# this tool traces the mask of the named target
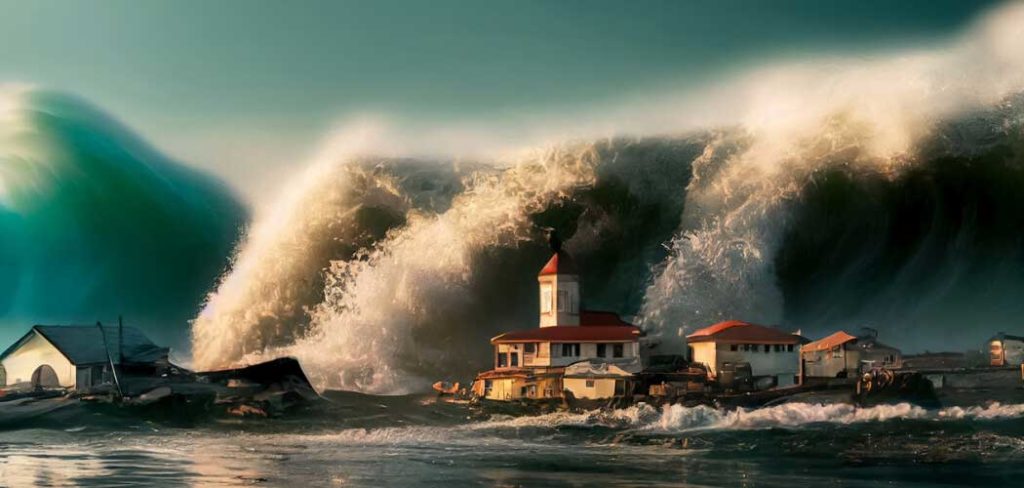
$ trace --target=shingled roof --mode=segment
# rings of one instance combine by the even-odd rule
[[[29,332],[1,354],[0,360],[16,350],[36,334],[40,335],[56,347],[72,364],[81,365],[104,363],[108,362],[108,351],[114,360],[118,360],[119,340],[118,327],[105,327],[102,334],[97,326],[57,326],[35,325]],[[120,349],[123,353],[123,363],[151,363],[167,357],[169,349],[157,346],[140,331],[132,327],[124,327],[121,339]],[[103,341],[104,332],[106,337],[106,348]]]

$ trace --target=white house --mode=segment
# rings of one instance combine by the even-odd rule
[[[990,352],[990,364],[993,366],[1017,366],[1024,363],[1024,337],[1008,335],[1004,333],[1000,333],[990,339],[988,343]]]
[[[800,336],[774,328],[734,320],[718,323],[686,336],[692,361],[706,365],[710,375],[714,378],[726,363],[749,363],[752,375],[756,378],[763,377],[774,377],[776,385],[781,386],[791,385],[798,381],[800,359],[799,355],[800,345],[806,340]]]
[[[118,366],[130,364],[149,364],[167,361],[168,349],[156,346],[137,329],[125,326],[119,331],[117,327],[104,327],[104,333],[96,326],[49,326],[37,325],[0,355],[0,386],[9,386],[25,384],[31,387],[81,389],[103,382],[104,371],[108,371],[111,358]]]
[[[900,350],[877,341],[876,336],[870,335],[856,337],[841,330],[822,339],[803,345],[801,349],[801,356],[804,375],[809,378],[824,378],[853,377],[865,369],[875,366],[890,369],[902,368],[902,355]]]
[[[493,369],[477,376],[473,389],[476,394],[489,399],[508,400],[523,398],[556,398],[562,396],[564,367],[586,360],[604,363],[632,363],[639,355],[640,329],[624,321],[615,313],[582,310],[579,275],[573,259],[564,251],[557,250],[538,274],[539,294],[539,327],[503,333],[491,339],[494,355]]]

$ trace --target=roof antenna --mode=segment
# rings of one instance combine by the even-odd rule
[[[548,241],[551,248],[555,253],[560,253],[562,249],[562,242],[557,233],[556,229],[550,229]]]

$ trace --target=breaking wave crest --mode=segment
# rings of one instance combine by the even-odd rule
[[[637,430],[655,433],[677,433],[698,430],[759,430],[777,428],[799,428],[822,424],[848,424],[902,420],[946,421],[1015,419],[1024,417],[1024,404],[1009,404],[992,403],[986,406],[953,407],[931,410],[907,403],[860,408],[850,404],[840,403],[830,404],[786,403],[781,405],[752,409],[723,410],[705,406],[687,407],[679,405],[667,405],[659,409],[644,404],[624,409],[578,413],[556,413],[530,417],[500,418],[469,426],[473,430],[520,428],[599,427]]]
[[[639,438],[671,436],[678,434],[747,431],[815,429],[861,424],[880,424],[903,421],[941,423],[965,421],[1012,421],[1024,418],[1024,404],[990,404],[986,406],[952,407],[930,410],[906,403],[860,408],[847,404],[789,403],[775,406],[753,409],[722,410],[704,406],[690,407],[671,405],[655,408],[645,404],[609,411],[598,410],[581,413],[559,412],[534,416],[514,416],[497,415],[488,420],[447,426],[391,426],[375,428],[351,428],[327,434],[322,433],[289,436],[296,443],[315,442],[348,445],[413,445],[427,443],[441,443],[452,446],[471,446],[483,444],[502,445],[508,442],[510,437],[532,441],[540,440],[553,433],[589,436],[596,442],[607,442],[609,432],[628,434]]]
[[[420,159],[387,155],[402,137],[345,130],[253,225],[227,274],[195,320],[193,348],[197,367],[212,368],[284,355],[296,355],[319,387],[397,394],[423,387],[439,377],[463,377],[488,365],[487,339],[502,330],[535,325],[535,271],[544,261],[543,228],[557,227],[582,268],[586,307],[635,315],[652,345],[668,350],[682,345],[677,335],[726,317],[801,327],[810,334],[869,324],[910,350],[943,346],[951,341],[978,342],[991,332],[974,324],[1007,321],[1023,313],[1024,260],[1019,231],[1024,226],[1022,131],[1024,124],[1024,53],[1018,48],[1024,24],[1024,7],[1012,5],[993,13],[955,42],[936,50],[889,54],[865,60],[831,60],[769,67],[710,90],[697,102],[665,103],[661,113],[611,112],[620,119],[677,121],[657,128],[616,124],[618,137],[577,137],[492,163],[468,163],[459,157]],[[721,115],[701,119],[712,108]]]

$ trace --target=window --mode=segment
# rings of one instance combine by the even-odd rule
[[[565,343],[561,345],[562,357],[576,357],[580,355],[580,343]]]
[[[564,312],[568,311],[567,306],[568,299],[566,290],[559,290],[557,293],[557,304],[556,304],[558,312]]]
[[[774,345],[774,351],[777,352],[782,352],[783,350],[783,346],[779,344],[775,344],[777,345]]]
[[[586,387],[589,388],[594,388],[595,384],[595,381],[593,380],[586,380]]]
[[[730,351],[738,351],[738,345],[734,344],[732,345],[730,345]]]
[[[493,381],[491,380],[485,380],[484,385],[484,395],[486,396],[490,395],[491,392],[493,388]]]
[[[534,354],[536,350],[536,345],[533,343],[526,343],[524,347],[524,352],[527,354]]]
[[[518,356],[518,352],[514,352],[510,353],[510,366],[515,367],[519,366]]]
[[[765,346],[764,344],[764,351],[765,353],[769,353],[771,349],[771,346],[766,344]]]
[[[613,357],[618,358],[622,358],[624,355],[624,345],[622,344],[614,344],[613,347]]]
[[[553,292],[551,284],[541,284],[540,291],[541,313],[550,313],[552,310],[552,294]]]
[[[504,353],[499,353],[498,356],[498,363],[497,367],[501,368],[507,366],[507,355]]]
[[[834,358],[841,358],[842,356],[841,351],[841,347],[840,346],[836,346],[831,349],[833,359]]]
[[[607,349],[607,345],[605,344],[597,344],[597,356],[602,358],[606,357]]]
[[[788,345],[787,346],[787,352],[793,352],[794,348],[795,347],[791,344],[790,344]]]

